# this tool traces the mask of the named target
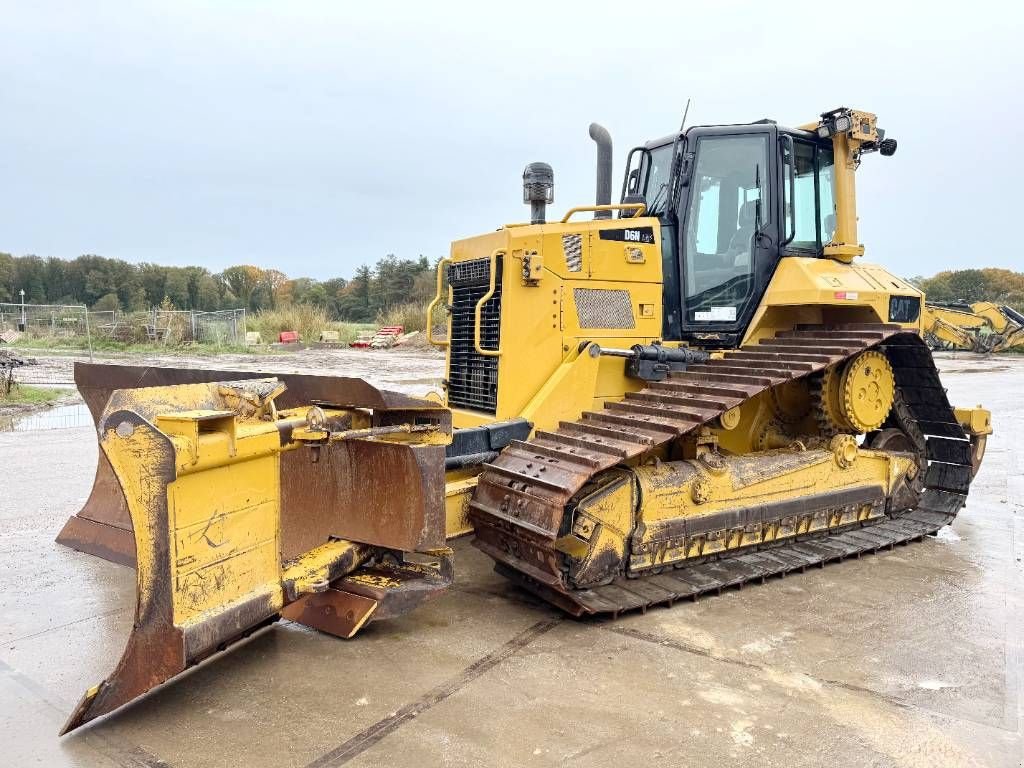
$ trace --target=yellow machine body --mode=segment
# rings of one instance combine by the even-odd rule
[[[137,589],[135,623],[119,664],[107,679],[87,691],[64,727],[65,733],[122,705],[282,615],[342,637],[349,637],[369,621],[407,610],[446,587],[451,577],[439,483],[451,427],[446,410],[410,398],[392,404],[338,387],[334,381],[309,377],[323,395],[338,395],[336,404],[316,403],[278,409],[275,401],[288,390],[285,382],[272,378],[119,389],[110,393],[98,424],[101,450],[129,513],[134,536]],[[395,561],[395,548],[419,553],[420,563]],[[404,492],[386,491],[395,477],[411,486]],[[147,369],[127,369],[137,380]],[[357,405],[360,400],[378,405],[378,410]],[[363,506],[375,494],[377,503]]]
[[[515,226],[453,243],[450,263],[505,257],[500,335],[529,338],[529,343],[501,345],[497,405],[494,415],[452,407],[453,425],[458,429],[522,416],[544,430],[557,425],[558,421],[642,387],[626,376],[620,359],[600,358],[591,363],[579,352],[580,343],[592,341],[607,347],[628,347],[660,340],[663,316],[660,248],[656,244],[626,246],[598,239],[601,230],[622,229],[621,220]],[[742,342],[751,345],[783,328],[800,324],[885,323],[891,295],[922,296],[916,288],[879,266],[817,258],[787,257],[781,261]],[[621,321],[615,326],[600,327],[586,315],[585,300],[615,302],[621,313],[605,317]],[[582,270],[569,272],[562,243],[567,236],[582,241]],[[542,271],[528,281],[521,278],[523,254],[538,254],[543,260]],[[630,219],[630,226],[659,229],[657,218]],[[902,323],[908,330],[921,331],[921,321]],[[630,250],[640,250],[644,259],[626,260]]]
[[[1009,308],[990,302],[976,302],[972,304],[947,305],[927,303],[923,309],[924,335],[930,346],[935,349],[960,350],[979,352],[999,352],[1024,345],[1024,318]]]
[[[906,499],[920,492],[926,460],[888,426],[898,405],[897,378],[882,351],[832,357],[824,367],[745,394],[735,404],[673,442],[653,432],[672,430],[667,404],[701,408],[689,395],[675,400],[629,373],[620,355],[604,355],[603,349],[628,350],[636,345],[687,346],[664,338],[665,296],[662,220],[629,203],[572,209],[558,221],[504,226],[498,231],[454,242],[450,256],[439,266],[438,293],[431,310],[444,305],[453,313],[447,338],[430,340],[447,349],[446,402],[459,429],[525,418],[533,440],[513,445],[514,457],[481,467],[489,487],[479,490],[469,469],[448,476],[449,537],[475,530],[478,546],[497,560],[500,570],[573,613],[580,607],[565,600],[561,569],[576,588],[607,582],[610,573],[634,574],[797,537],[869,523],[906,507]],[[882,139],[873,114],[849,110],[849,128],[832,135],[835,231],[818,256],[787,255],[779,260],[737,347],[753,361],[732,365],[736,351],[704,345],[724,373],[717,381],[777,381],[799,355],[778,364],[765,355],[797,328],[882,328],[895,338],[919,337],[924,330],[923,293],[883,267],[859,262],[865,248],[857,240],[855,175],[863,151]],[[476,354],[495,360],[491,408],[463,407],[452,395],[469,340]],[[979,409],[957,409],[951,433],[963,429],[971,441],[974,472],[983,454],[989,413]],[[590,462],[606,466],[601,451],[621,451],[617,468],[596,474],[580,489],[558,464],[588,450]],[[490,282],[459,314],[459,299],[441,276],[485,268]],[[738,528],[715,527],[713,522],[748,508],[766,511]],[[562,520],[537,508],[549,494],[564,493],[568,504]],[[916,308],[904,318],[893,320],[893,301],[907,301]],[[585,210],[617,212],[619,218],[576,219]],[[644,240],[608,236],[625,229],[654,235]],[[652,447],[632,452],[624,442],[629,434]],[[481,340],[488,322],[501,342],[490,346]],[[715,473],[699,460],[711,454],[723,463]],[[489,317],[485,308],[500,292],[500,312]],[[853,442],[856,435],[867,435],[877,451]],[[850,491],[826,500],[825,489]],[[765,368],[746,377],[743,366]],[[461,353],[453,354],[453,340],[462,341]],[[823,122],[802,127],[815,132]]]
[[[990,322],[993,332],[1006,336],[1016,333],[1016,340],[1010,346],[1024,342],[1024,325],[1007,315],[1006,308],[993,302],[982,301],[971,304],[972,313],[985,318]]]
[[[456,242],[438,268],[436,297],[428,312],[428,341],[446,349],[445,391],[427,400],[379,391],[360,380],[285,375],[80,366],[75,376],[97,422],[102,450],[93,495],[59,540],[104,555],[118,541],[123,562],[137,562],[138,598],[135,627],[116,672],[86,694],[66,730],[112,710],[280,615],[344,638],[369,622],[402,614],[449,585],[453,573],[445,539],[475,532],[474,544],[494,559],[498,570],[573,615],[626,611],[921,537],[950,522],[962,505],[992,427],[987,410],[951,408],[921,336],[929,319],[919,290],[881,267],[860,263],[854,178],[864,152],[892,152],[871,113],[837,109],[804,128],[798,139],[832,153],[830,209],[814,214],[818,252],[782,253],[743,307],[742,331],[666,335],[673,222],[645,211],[652,200],[574,207],[558,221],[510,225]],[[796,152],[791,191],[742,198],[755,223],[772,200],[796,223]],[[687,165],[681,134],[672,144],[674,174]],[[434,319],[448,315],[447,334],[434,338]],[[707,192],[696,181],[684,195]]]
[[[450,264],[486,259],[503,267],[501,337],[527,338],[524,343],[505,343],[500,347],[495,414],[451,407],[453,427],[461,428],[521,417],[541,431],[555,430],[561,422],[642,389],[644,383],[627,376],[621,358],[588,355],[584,348],[588,342],[619,349],[660,340],[663,315],[660,247],[655,244],[628,245],[600,239],[600,231],[623,228],[620,220],[572,221],[538,225],[519,225],[453,243]],[[744,337],[743,345],[753,345],[783,329],[803,324],[886,323],[891,295],[922,296],[913,286],[879,266],[819,258],[789,257],[782,259]],[[774,418],[768,395],[743,403],[743,428],[722,431],[722,445],[735,450],[753,450]],[[457,536],[473,531],[467,512],[477,472],[462,470],[447,475],[448,536]],[[617,313],[606,313],[620,322],[613,326],[598,327],[582,303],[592,297],[618,303]],[[571,269],[562,243],[569,237],[582,243],[578,270]],[[630,218],[630,226],[652,228],[659,235],[657,218]],[[522,277],[525,257],[543,266],[528,279]],[[921,332],[921,319],[903,324],[909,331]],[[453,365],[448,351],[447,366]]]
[[[501,329],[505,337],[530,338],[530,344],[505,344],[499,351],[502,369],[515,373],[498,384],[498,401],[493,420],[531,416],[546,405],[548,412],[537,416],[551,424],[580,412],[578,395],[569,401],[560,393],[536,398],[545,389],[565,387],[590,396],[587,408],[606,397],[622,396],[621,366],[605,361],[590,373],[589,386],[581,387],[581,381],[568,381],[560,368],[578,359],[578,344],[585,340],[596,340],[606,346],[628,346],[634,343],[647,343],[660,337],[662,324],[661,261],[659,245],[642,243],[626,244],[600,239],[601,230],[622,230],[621,221],[573,221],[566,223],[510,226],[493,233],[452,243],[452,264],[484,257],[503,267]],[[488,420],[477,412],[455,408],[452,421],[456,427],[474,426]],[[605,317],[590,311],[590,304],[603,300],[616,305]],[[630,223],[653,228],[658,239],[657,219],[636,219]],[[579,243],[578,250],[562,246],[566,239]],[[616,320],[614,325],[599,327],[598,322]],[[524,262],[528,259],[529,277],[524,276]]]
[[[710,453],[688,461],[651,462],[620,473],[608,485],[580,499],[572,531],[555,545],[567,553],[587,551],[579,566],[584,572],[592,562],[608,558],[628,562],[629,571],[637,573],[715,554],[785,540],[884,516],[883,499],[914,471],[912,458],[864,450],[838,439],[834,445],[811,449],[801,447],[771,450],[752,455],[718,456]],[[769,523],[750,521],[736,511],[778,505],[787,511]],[[812,500],[829,498],[829,512],[815,506]],[[796,500],[804,507],[794,512]]]

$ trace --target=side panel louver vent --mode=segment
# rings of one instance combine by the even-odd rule
[[[562,239],[563,251],[568,272],[580,272],[582,269],[583,252],[582,237],[580,233],[562,235]]]

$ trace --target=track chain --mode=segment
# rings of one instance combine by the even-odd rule
[[[530,442],[515,442],[482,472],[469,510],[476,534],[473,544],[496,560],[496,570],[573,615],[619,613],[719,592],[728,588],[916,541],[950,524],[964,504],[971,477],[970,444],[947,399],[931,355],[921,338],[897,325],[851,324],[831,326],[801,326],[673,375],[597,412],[585,412],[580,420],[562,423],[555,432],[538,431]],[[832,531],[800,535],[792,540],[725,552],[697,563],[631,578],[621,577],[606,586],[577,590],[565,583],[561,553],[552,547],[559,534],[566,508],[595,475],[615,465],[636,458],[715,421],[720,414],[767,389],[819,372],[872,347],[884,351],[893,367],[900,404],[889,420],[913,438],[924,459],[919,502],[914,509]]]

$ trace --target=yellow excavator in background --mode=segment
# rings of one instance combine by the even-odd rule
[[[1024,345],[1024,316],[1011,307],[990,302],[977,302],[970,304],[963,302],[926,302],[923,314],[924,339],[930,348],[938,350],[963,350],[981,353],[1000,352]]]
[[[922,335],[923,294],[881,267],[859,262],[854,172],[870,152],[890,156],[896,148],[870,113],[840,107],[794,130],[766,120],[750,124],[690,127],[635,148],[628,155],[619,203],[611,203],[611,141],[603,127],[590,126],[598,151],[597,200],[549,222],[554,172],[543,162],[526,166],[523,191],[531,220],[455,242],[440,266],[430,318],[446,317],[447,332],[428,338],[447,352],[443,392],[422,399],[381,391],[358,379],[90,365],[76,366],[76,381],[96,420],[101,451],[93,493],[57,540],[137,567],[138,599],[134,628],[116,671],[86,693],[64,731],[105,714],[281,616],[347,638],[369,622],[404,613],[446,589],[454,564],[447,540],[467,533],[507,577],[573,616],[610,615],[683,600],[920,539],[951,523],[963,505],[992,427],[987,410],[952,408]]]

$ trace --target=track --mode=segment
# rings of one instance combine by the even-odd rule
[[[596,412],[585,412],[577,422],[562,422],[555,432],[538,431],[530,442],[514,442],[482,474],[469,510],[476,534],[474,545],[492,557],[501,573],[573,615],[618,613],[718,592],[722,589],[877,551],[933,534],[952,521],[964,504],[971,477],[971,445],[947,400],[930,353],[921,338],[897,325],[853,324],[836,326],[802,326],[672,375]],[[727,553],[700,562],[632,578],[621,577],[606,586],[576,590],[563,579],[562,554],[554,548],[567,507],[594,476],[614,465],[634,460],[714,421],[725,411],[770,388],[807,376],[870,348],[883,350],[894,369],[898,400],[890,419],[911,436],[927,465],[917,506],[882,519]]]

